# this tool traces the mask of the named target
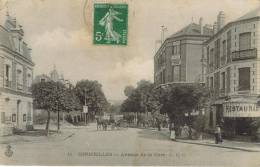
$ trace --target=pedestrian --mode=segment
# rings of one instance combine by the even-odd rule
[[[175,140],[176,138],[176,136],[174,128],[174,124],[172,122],[170,130],[170,138],[171,140]]]
[[[217,145],[220,141],[222,144],[222,140],[221,129],[219,125],[217,125],[215,131],[215,142]]]
[[[222,142],[222,135],[220,126],[218,126],[217,129],[218,136],[218,140],[221,144]]]

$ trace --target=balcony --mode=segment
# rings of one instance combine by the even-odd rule
[[[232,52],[232,61],[244,60],[249,59],[253,59],[257,57],[257,49],[255,48],[253,49],[242,50],[238,51]]]
[[[11,88],[12,86],[12,81],[6,80],[5,79],[5,83],[4,86],[8,88]]]

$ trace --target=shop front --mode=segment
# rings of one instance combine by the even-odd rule
[[[232,99],[223,103],[223,114],[224,122],[223,126],[224,130],[228,136],[242,135],[243,136],[249,136],[253,135],[252,122],[260,118],[260,108],[257,103],[257,100],[237,99]]]

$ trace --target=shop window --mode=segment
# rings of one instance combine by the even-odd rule
[[[239,86],[238,89],[239,91],[250,90],[250,67],[246,67],[244,68],[239,68],[239,84],[238,82]]]
[[[1,112],[1,123],[4,124],[5,122],[5,112]]]
[[[239,50],[246,50],[251,48],[251,32],[246,32],[248,33],[243,33],[239,35]]]
[[[26,114],[23,114],[23,122],[26,122]]]
[[[16,114],[12,114],[12,122],[16,122]]]

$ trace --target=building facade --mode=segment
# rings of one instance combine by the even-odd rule
[[[13,129],[24,130],[32,128],[33,122],[33,107],[32,103],[33,101],[30,89],[32,83],[33,77],[33,70],[34,64],[31,58],[31,50],[23,40],[24,32],[21,25],[18,24],[15,18],[12,17],[7,14],[7,17],[4,25],[0,25],[0,111],[1,115],[0,130],[0,134],[5,135],[12,133]]]
[[[222,11],[218,16],[218,20],[214,27],[214,36],[205,42],[204,52],[202,59],[206,66],[205,75],[206,82],[211,94],[211,108],[209,114],[209,128],[214,129],[217,124],[222,125],[226,132],[234,135],[238,134],[250,134],[250,122],[255,119],[260,117],[260,109],[258,105],[258,97],[260,93],[260,54],[258,50],[260,47],[260,8],[250,12],[236,20],[224,25],[224,14]]]
[[[199,24],[193,23],[190,24],[171,36],[165,40],[161,46],[158,50],[154,57],[154,81],[156,85],[166,84],[173,83],[189,83],[200,82],[202,78],[202,74],[201,67],[202,66],[201,59],[203,44],[206,40],[208,40],[213,33],[213,31],[209,25],[202,26],[202,19],[201,17]]]

